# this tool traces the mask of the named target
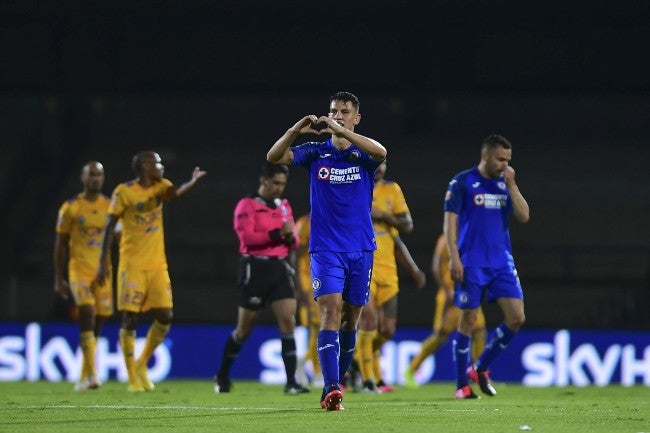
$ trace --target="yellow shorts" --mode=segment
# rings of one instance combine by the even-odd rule
[[[370,284],[370,299],[372,300],[376,307],[380,307],[388,301],[398,294],[399,290],[398,281],[397,277],[386,282],[378,282],[373,278]]]
[[[85,272],[76,272],[70,269],[69,276],[69,287],[77,306],[91,305],[95,307],[95,314],[101,316],[111,316],[113,313],[113,296],[111,272],[103,285],[95,287],[93,292],[90,287],[91,282],[95,279],[96,274],[92,274]]]
[[[138,313],[147,311],[151,309],[171,309],[173,306],[171,283],[167,269],[142,270],[134,269],[126,269],[120,268],[118,272],[118,282],[117,286],[118,292],[118,310]]]
[[[457,328],[460,318],[461,311],[459,308],[452,304],[446,308],[447,294],[446,290],[442,289],[438,290],[436,297],[436,303],[434,311],[434,318],[433,327],[435,331],[440,330],[443,325],[448,334]],[[475,328],[484,328],[486,325],[485,317],[481,308],[479,308]],[[442,318],[446,319],[444,323]]]

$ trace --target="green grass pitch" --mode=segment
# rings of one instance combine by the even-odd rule
[[[398,386],[395,392],[378,395],[348,392],[344,394],[344,412],[327,412],[319,407],[320,389],[301,395],[285,395],[281,386],[262,385],[256,382],[235,381],[233,393],[214,395],[211,381],[191,381],[169,380],[158,384],[152,393],[127,394],[125,384],[109,381],[96,391],[74,392],[70,383],[26,382],[0,382],[0,432],[24,433],[31,432],[125,432],[309,432],[428,432],[501,433],[525,431],[542,432],[650,432],[650,388],[646,387],[527,388],[519,385],[495,383],[498,393],[495,397],[484,396],[478,400],[453,400],[454,387],[452,383],[429,384],[413,390]]]

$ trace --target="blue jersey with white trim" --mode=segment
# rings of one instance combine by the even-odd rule
[[[509,215],[512,208],[511,198],[503,177],[492,179],[487,179],[480,174],[477,166],[456,175],[449,184],[444,203],[444,210],[458,214],[458,248],[463,266],[469,266],[498,268],[509,265],[514,267],[509,230]]]
[[[294,156],[293,165],[304,167],[309,170],[310,176],[311,228],[309,247],[309,252],[322,251],[349,252],[375,250],[376,246],[370,213],[371,209],[374,184],[374,173],[380,162],[375,161],[353,144],[345,150],[340,150],[335,147],[331,139],[325,142],[309,142],[292,148]]]

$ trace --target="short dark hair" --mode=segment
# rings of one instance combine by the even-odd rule
[[[482,149],[486,149],[488,148],[493,149],[499,146],[503,147],[505,149],[512,149],[512,146],[508,139],[501,135],[497,134],[490,134],[483,140],[482,145]]]
[[[349,102],[353,105],[357,112],[359,112],[360,104],[359,100],[357,96],[349,92],[343,91],[339,91],[330,97],[330,103],[333,101],[338,101]]]
[[[289,169],[287,165],[283,165],[268,163],[270,162],[265,162],[262,167],[261,176],[267,179],[274,177],[277,174],[282,174],[289,175]]]
[[[138,152],[133,158],[132,161],[132,168],[135,173],[139,175],[143,164],[146,159],[150,158],[154,158],[155,152],[148,150]]]

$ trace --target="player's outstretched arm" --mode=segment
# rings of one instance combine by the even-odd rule
[[[168,191],[167,200],[171,200],[182,197],[188,193],[193,190],[197,183],[199,181],[208,173],[202,170],[198,167],[195,167],[193,171],[191,179],[187,182],[183,183],[180,187],[177,188],[172,186]]]

